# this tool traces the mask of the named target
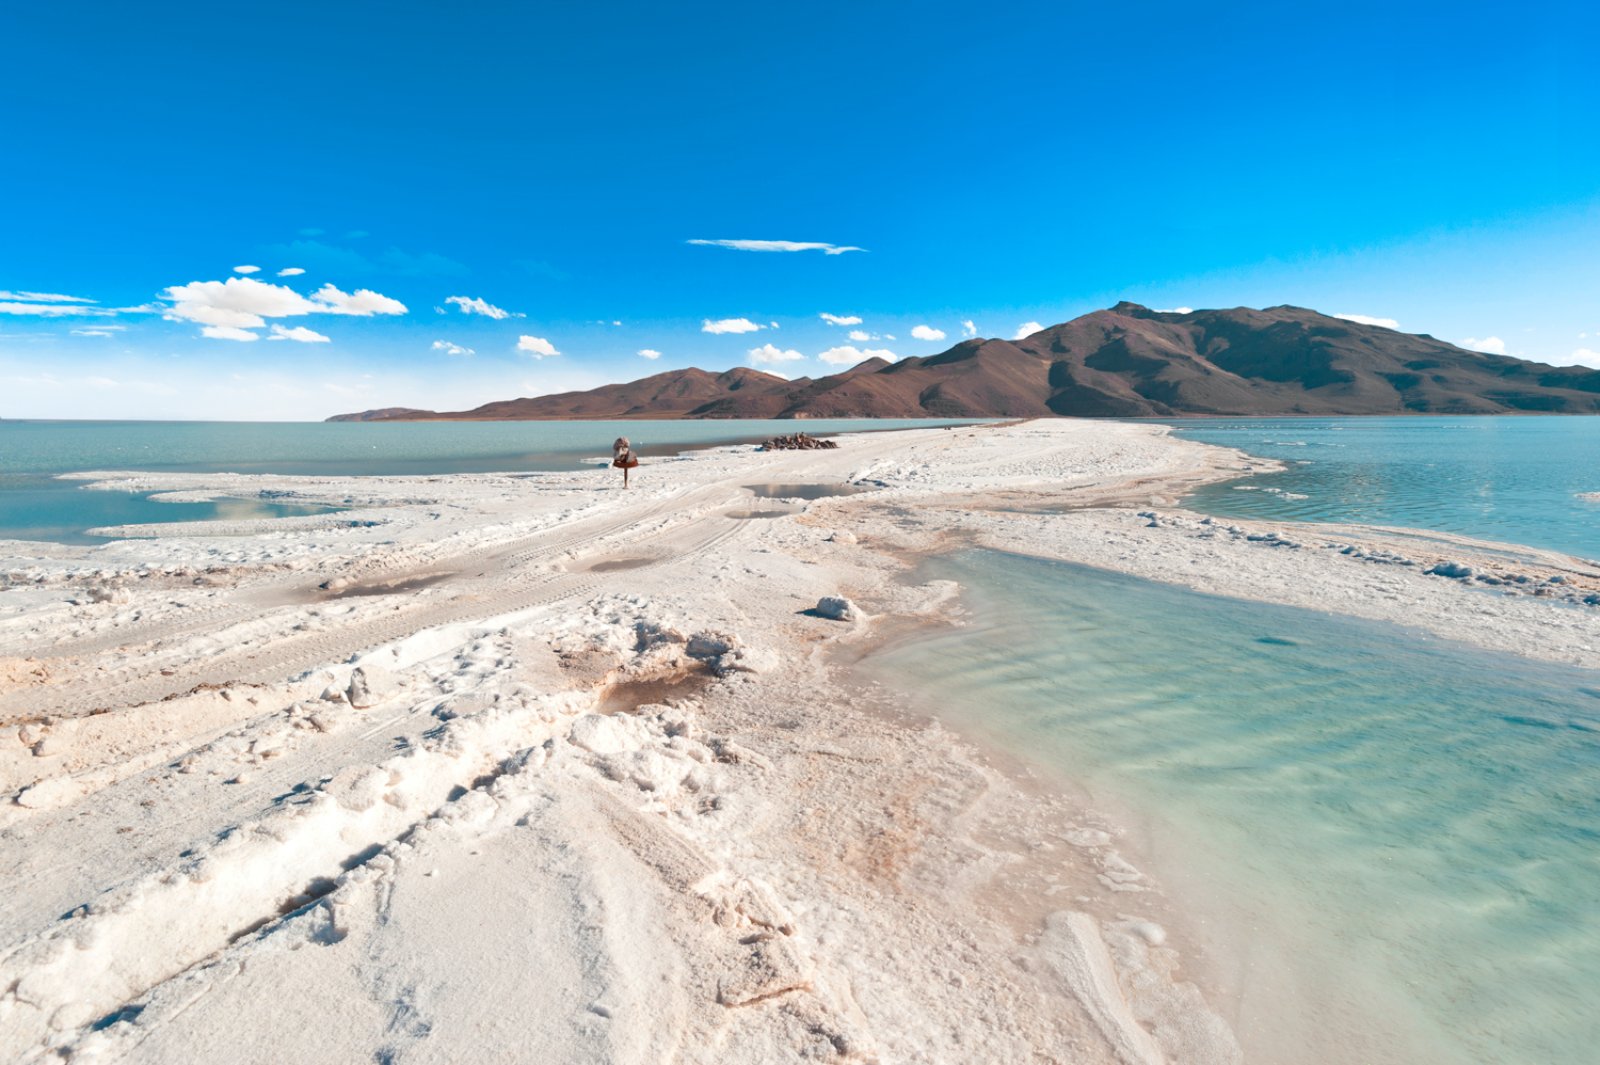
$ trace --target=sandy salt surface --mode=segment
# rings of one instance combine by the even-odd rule
[[[158,526],[97,549],[0,544],[0,842],[7,889],[0,917],[0,1060],[307,1062],[390,1061],[1237,1061],[1238,1049],[1186,963],[1182,917],[1118,848],[1119,832],[1056,785],[995,761],[935,725],[897,715],[895,694],[852,687],[841,663],[890,629],[950,617],[958,589],[905,584],[906,553],[977,541],[1239,594],[1400,619],[1481,643],[1589,663],[1600,612],[1569,600],[1598,577],[1573,561],[1450,542],[1453,578],[1379,556],[1433,557],[1400,533],[1207,525],[1170,507],[1185,485],[1250,468],[1252,459],[1169,437],[1158,427],[1068,421],[854,436],[837,451],[766,454],[730,447],[650,464],[627,493],[608,472],[361,478],[106,473],[93,482],[196,497],[252,496],[341,505],[343,513],[230,527]],[[854,482],[875,492],[814,501],[753,498],[742,484]],[[1128,509],[1036,513],[1040,508],[1110,501]],[[1484,585],[1479,576],[1513,569],[1529,581]]]

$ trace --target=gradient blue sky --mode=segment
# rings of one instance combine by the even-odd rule
[[[1397,321],[1401,328],[1556,363],[1600,363],[1600,22],[1590,4],[703,4],[323,3],[11,4],[0,15],[0,172],[0,417],[303,418],[390,404],[447,408],[627,379],[690,364],[712,369],[755,363],[793,377],[843,369],[855,350],[931,355],[968,333],[1010,337],[1026,322],[1052,324],[1127,297],[1159,308],[1294,304]],[[790,241],[865,250],[746,251],[691,240]],[[743,318],[760,330],[706,333],[704,322]],[[822,313],[863,320],[830,326]]]

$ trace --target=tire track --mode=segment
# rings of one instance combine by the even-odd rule
[[[277,684],[320,667],[339,663],[393,641],[429,629],[536,609],[600,589],[604,575],[526,569],[583,545],[595,545],[659,517],[669,504],[681,506],[684,501],[669,498],[599,529],[576,532],[533,548],[493,552],[483,577],[470,579],[450,600],[403,603],[389,613],[299,635],[266,633],[261,640],[163,673],[160,664],[141,659],[90,686],[71,689],[74,716],[86,716],[181,697],[204,687],[246,683]],[[708,528],[656,566],[700,553],[742,532],[743,523],[731,521],[717,512],[695,516],[676,529],[654,534],[653,539],[680,539],[700,525]],[[60,712],[59,704],[68,692],[59,684],[17,692],[5,700],[5,715],[12,720]],[[710,495],[703,490],[690,495]]]
[[[274,598],[289,593],[315,597],[317,586],[307,586],[308,571],[296,569],[234,590],[215,603],[178,606],[179,613],[148,620],[136,619],[118,626],[115,631],[92,633],[80,639],[18,642],[11,654],[47,660],[81,658],[116,650],[173,641],[249,621],[271,611],[271,606],[298,607],[301,603],[273,603]],[[713,494],[704,488],[685,490],[649,504],[644,510],[620,516],[610,513],[584,515],[565,527],[556,525],[497,544],[484,545],[424,560],[402,561],[391,556],[375,566],[367,558],[356,558],[337,575],[367,581],[401,580],[425,569],[463,571],[497,564],[533,565],[587,544],[606,539],[673,509],[682,509],[695,497]],[[554,533],[565,533],[557,539],[548,539]]]

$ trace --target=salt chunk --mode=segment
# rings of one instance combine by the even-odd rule
[[[826,596],[819,600],[815,609],[816,613],[822,617],[834,620],[849,621],[857,619],[860,615],[859,609],[847,598],[839,596]]]
[[[575,745],[596,754],[613,754],[626,749],[628,745],[626,736],[615,720],[608,716],[588,714],[577,719],[570,730],[569,739]]]

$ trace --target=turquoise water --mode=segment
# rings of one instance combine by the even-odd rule
[[[816,419],[800,423],[790,420],[527,422],[465,423],[273,423],[0,421],[0,538],[41,539],[62,542],[101,542],[84,531],[104,525],[240,517],[240,503],[170,504],[151,501],[145,495],[88,491],[73,482],[56,480],[57,474],[90,470],[169,470],[217,472],[346,475],[384,475],[577,469],[598,457],[608,457],[614,438],[627,435],[644,457],[671,454],[688,447],[756,441],[802,428],[813,434],[964,424],[949,420]],[[252,501],[256,518],[310,512],[304,508]]]
[[[1600,560],[1600,495],[1585,500],[1582,495],[1600,492],[1600,417],[1517,416],[1513,417],[1408,417],[1313,419],[1215,419],[1171,422],[1182,436],[1292,463],[1289,471],[1201,489],[1186,504],[1219,516],[1364,523],[1422,528],[1557,550]]]
[[[1082,782],[1098,804],[1136,826],[1142,858],[1216,942],[1223,983],[1250,1061],[1552,1063],[1593,1061],[1600,1030],[1600,691],[1600,674],[1482,652],[1392,627],[1294,609],[1218,598],[1084,568],[985,552],[935,562],[927,575],[958,579],[973,614],[964,628],[890,649],[867,666],[889,683],[929,695],[936,713]]]
[[[72,544],[104,543],[107,538],[89,535],[87,529],[129,524],[227,520],[233,521],[310,515],[330,512],[336,508],[253,499],[223,499],[207,502],[167,503],[148,499],[149,493],[87,490],[72,482],[57,481],[47,477],[23,475],[0,475],[0,539],[39,540]]]

